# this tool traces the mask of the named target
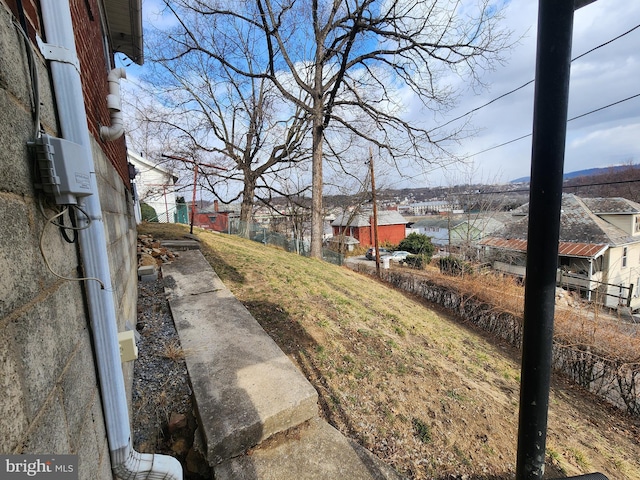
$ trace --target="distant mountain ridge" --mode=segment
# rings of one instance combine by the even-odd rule
[[[626,169],[630,168],[630,165],[618,165],[616,166],[593,168],[587,169],[566,173],[563,175],[563,179],[566,180],[578,177],[585,176],[594,176],[606,173],[615,172]],[[530,175],[525,177],[521,177],[510,181],[509,183],[526,183],[530,182]]]

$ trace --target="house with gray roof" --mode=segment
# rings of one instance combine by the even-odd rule
[[[638,286],[640,282],[640,204],[623,198],[582,198],[572,194],[564,194],[562,200],[558,269],[558,282],[561,286],[579,291],[584,297],[610,307],[626,306],[634,310],[640,309],[640,298]],[[495,269],[524,277],[526,273],[526,257],[528,218],[528,203],[512,212],[513,220],[498,233],[479,242],[486,258],[491,260]]]
[[[475,251],[477,242],[481,239],[504,227],[504,214],[492,212],[484,214],[454,215],[422,218],[411,225],[412,231],[429,236],[434,246],[455,250]]]

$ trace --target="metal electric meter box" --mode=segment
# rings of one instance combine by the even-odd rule
[[[77,197],[91,195],[90,171],[88,165],[85,148],[81,145],[59,138],[44,134],[28,145],[35,150],[37,166],[40,176],[40,182],[37,186],[46,193],[52,195],[57,205],[70,204],[77,204]]]

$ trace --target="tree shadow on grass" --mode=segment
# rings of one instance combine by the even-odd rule
[[[314,355],[319,345],[313,337],[279,305],[263,301],[256,301],[243,303],[268,334],[289,357],[294,359],[297,366],[315,387],[319,395],[319,403],[324,418],[335,427],[342,425],[346,427],[348,436],[357,437],[357,434],[348,415],[338,401],[341,396],[330,386],[326,377],[317,366]]]
[[[201,244],[201,251],[205,258],[223,282],[230,282],[239,284],[243,284],[246,280],[244,275],[238,270],[225,261],[224,257],[217,252],[210,248],[205,244]]]

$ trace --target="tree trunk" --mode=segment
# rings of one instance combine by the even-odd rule
[[[255,186],[256,184],[254,179],[249,180],[249,179],[245,174],[245,179],[241,206],[239,232],[238,233],[240,237],[249,238],[250,234],[250,228],[252,220],[253,201],[255,192]]]
[[[323,225],[323,152],[324,129],[323,120],[324,108],[322,86],[322,64],[317,60],[315,75],[315,89],[313,103],[312,160],[312,201],[311,224],[311,248],[310,257],[315,258],[322,259]],[[320,58],[322,48],[318,48],[317,58]]]
[[[316,258],[322,258],[323,220],[323,200],[322,196],[323,184],[323,174],[322,170],[323,164],[322,158],[323,148],[322,117],[318,122],[314,118],[313,137],[312,184],[312,207],[311,230],[311,257]]]

